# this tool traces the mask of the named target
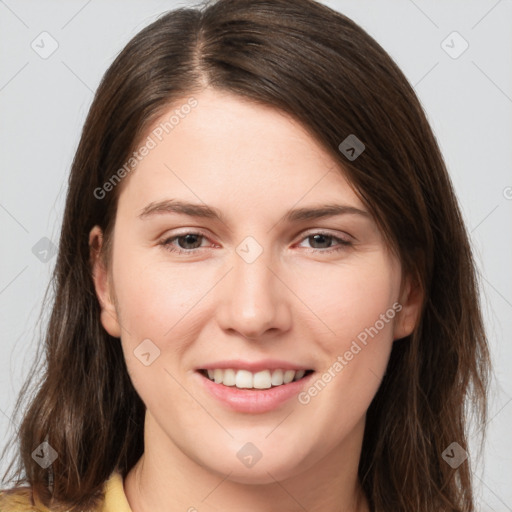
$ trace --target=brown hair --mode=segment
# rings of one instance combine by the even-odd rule
[[[410,84],[385,50],[351,19],[312,0],[221,0],[193,8],[181,8],[165,14],[134,37],[107,70],[93,100],[72,166],[55,272],[53,307],[44,342],[44,372],[21,422],[15,484],[27,482],[36,496],[56,511],[95,508],[101,501],[103,483],[116,468],[124,477],[142,454],[144,407],[128,376],[119,340],[110,336],[100,325],[100,308],[92,281],[88,233],[95,224],[102,228],[107,246],[113,229],[120,185],[99,200],[94,193],[122,166],[148,128],[172,103],[209,86],[282,110],[300,122],[339,163],[399,257],[405,271],[416,278],[425,294],[420,320],[412,335],[394,342],[387,372],[368,411],[358,475],[373,511],[379,512],[475,511],[469,458],[455,470],[441,456],[453,441],[468,450],[467,405],[474,406],[483,436],[487,415],[487,388],[491,368],[480,308],[475,268],[468,238],[442,155],[422,108]],[[30,455],[45,439],[59,455],[48,469],[41,468]],[[352,133],[365,144],[365,151],[353,162],[340,152],[338,145]],[[29,390],[26,382],[16,404],[16,413]]]

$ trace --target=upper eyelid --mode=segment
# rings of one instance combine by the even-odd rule
[[[344,232],[343,233],[335,232],[332,230],[325,228],[318,228],[316,229],[310,229],[305,231],[301,231],[300,235],[302,238],[316,234],[325,234],[334,237],[339,238],[343,238],[344,235],[351,239],[351,240],[355,240],[355,237],[354,237],[348,233]]]

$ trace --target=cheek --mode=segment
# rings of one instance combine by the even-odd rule
[[[161,341],[174,325],[187,314],[207,289],[206,282],[208,277],[201,274],[200,280],[196,269],[185,265],[179,267],[162,264],[159,258],[153,258],[149,261],[147,249],[143,250],[133,249],[128,257],[118,259],[114,277],[116,285],[116,295],[118,300],[121,320],[130,336],[154,338]]]
[[[372,264],[333,266],[327,274],[301,279],[303,297],[310,289],[308,306],[318,315],[314,320],[317,332],[321,330],[322,334],[316,337],[316,341],[324,356],[317,378],[301,397],[301,403],[310,406],[325,415],[324,421],[331,425],[333,437],[339,429],[349,429],[364,413],[377,391],[386,369],[393,342],[393,327],[397,310],[396,301],[398,297],[400,277],[399,268],[384,255],[372,258]],[[313,280],[317,286],[313,288]]]
[[[177,383],[165,370],[174,375],[173,363],[180,360],[180,355],[195,334],[190,321],[196,311],[194,307],[207,290],[207,278],[199,280],[197,273],[191,266],[184,265],[180,268],[166,264],[162,257],[155,258],[154,252],[158,249],[140,249],[136,247],[124,252],[128,255],[114,259],[114,278],[119,317],[122,327],[122,346],[129,375],[139,395],[149,407],[163,411],[169,408],[168,396],[172,394],[181,398],[177,402],[186,397]],[[144,353],[150,353],[145,362]]]
[[[296,279],[294,287],[298,295],[313,314],[307,315],[324,335],[318,337],[319,342],[333,350],[339,351],[362,333],[361,337],[377,323],[377,328],[381,337],[391,337],[395,313],[392,307],[398,297],[400,274],[393,261],[382,254],[373,254],[369,257],[349,264],[339,264],[327,265],[322,269],[315,269],[315,272],[301,272]],[[381,315],[385,315],[385,321],[381,320]]]

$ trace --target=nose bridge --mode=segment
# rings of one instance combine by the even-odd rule
[[[233,294],[239,299],[239,303],[245,302],[247,306],[250,302],[260,303],[267,302],[272,299],[273,287],[272,282],[272,273],[269,269],[269,257],[261,255],[254,261],[249,263],[240,257],[235,257],[233,277]]]
[[[260,336],[266,331],[273,328],[285,328],[285,322],[288,317],[285,311],[286,305],[284,300],[282,286],[272,270],[272,254],[270,250],[266,250],[252,237],[247,237],[236,247],[232,262],[233,267],[224,291],[221,309],[217,313],[222,327],[226,329],[234,329],[247,338],[256,338]]]
[[[274,299],[273,295],[275,292],[272,280],[273,273],[268,268],[271,264],[271,252],[263,250],[261,246],[257,247],[255,241],[249,240],[243,242],[237,247],[234,259],[233,286],[232,293],[241,308],[240,312],[244,317],[249,318],[254,315],[257,309],[261,313],[270,307]]]

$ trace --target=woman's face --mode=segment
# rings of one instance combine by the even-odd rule
[[[393,341],[411,333],[418,313],[407,284],[401,289],[402,277],[399,261],[388,251],[376,224],[339,170],[339,165],[297,124],[281,113],[228,94],[207,90],[195,96],[197,106],[184,110],[173,128],[164,123],[188,99],[168,110],[141,142],[150,149],[138,153],[137,168],[130,173],[119,198],[109,274],[95,261],[95,284],[102,306],[102,323],[108,333],[120,338],[127,366],[135,387],[146,406],[146,452],[152,449],[155,457],[180,453],[183,459],[241,482],[264,483],[297,475],[330,458],[357,460],[364,427],[365,414],[385,372]],[[299,380],[282,383],[302,375],[291,370],[314,370]],[[337,214],[315,215],[327,205]],[[100,231],[96,227],[90,234],[91,247]],[[217,382],[208,379],[207,369]]]

